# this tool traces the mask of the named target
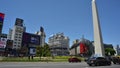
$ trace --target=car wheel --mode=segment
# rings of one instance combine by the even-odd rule
[[[94,64],[90,65],[93,66],[97,66]]]
[[[95,66],[99,66],[101,64],[97,63],[96,62]]]
[[[89,66],[92,66],[90,63]]]
[[[112,62],[115,64],[116,64],[116,62]]]
[[[120,62],[119,63],[120,65]]]
[[[107,65],[111,66],[109,65],[111,65],[110,61]]]

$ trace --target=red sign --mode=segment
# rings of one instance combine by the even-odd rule
[[[4,14],[2,13],[0,13],[0,17],[3,18],[4,18]]]
[[[3,22],[4,18],[4,14],[2,13],[0,13],[0,21]]]
[[[80,52],[81,54],[86,53],[87,49],[86,45],[84,43],[80,43]]]

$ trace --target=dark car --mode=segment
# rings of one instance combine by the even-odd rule
[[[71,62],[81,62],[81,60],[77,58],[73,57],[75,58],[69,58],[68,61]]]
[[[90,66],[98,66],[107,65],[111,65],[111,61],[108,59],[104,57],[92,57],[87,60],[87,64]]]
[[[120,64],[120,58],[118,57],[112,57],[112,62],[115,64]]]

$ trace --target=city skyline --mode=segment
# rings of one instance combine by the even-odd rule
[[[59,32],[63,32],[64,34],[70,38],[70,45],[75,39],[79,39],[82,38],[82,35],[86,36],[84,37],[92,41],[94,40],[92,20],[92,16],[91,1],[93,0],[36,0],[32,1],[26,0],[27,1],[21,0],[17,1],[15,0],[9,1],[1,0],[0,12],[4,13],[5,15],[4,23],[2,33],[8,33],[9,28],[13,28],[15,21],[16,18],[20,18],[24,20],[24,23],[26,27],[26,31],[31,33],[35,33],[35,32],[40,30],[40,26],[42,26],[44,28],[46,35],[46,42],[48,42],[48,37],[49,39],[50,35],[55,34]],[[120,2],[119,0],[113,1],[115,0],[96,0],[99,15],[103,39],[103,42],[106,43],[115,45],[120,44],[120,37],[119,39],[120,31],[117,29],[119,29],[119,25],[120,19],[119,21],[120,15],[120,11],[119,6],[120,6],[119,2]]]

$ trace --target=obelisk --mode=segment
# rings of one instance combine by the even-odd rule
[[[95,54],[93,55],[99,56],[103,56],[104,58],[105,54],[105,50],[104,49],[102,37],[100,25],[98,13],[97,9],[96,2],[95,0],[92,0],[92,10],[93,20],[94,34],[94,40]]]

